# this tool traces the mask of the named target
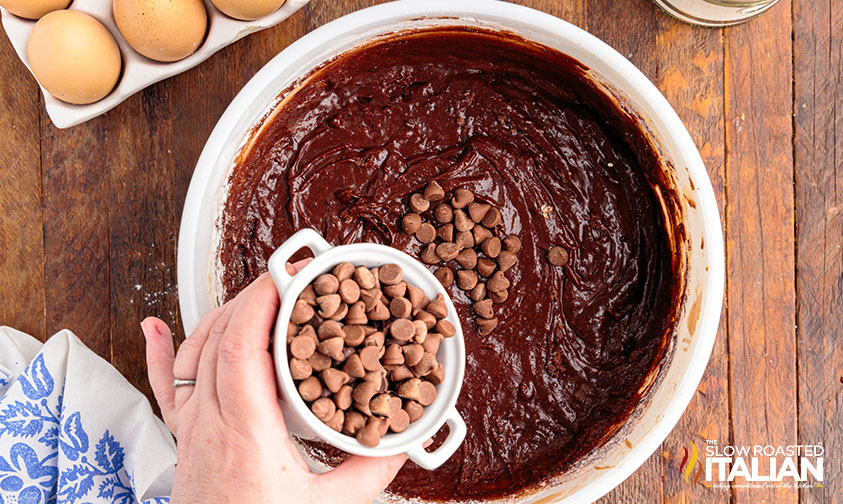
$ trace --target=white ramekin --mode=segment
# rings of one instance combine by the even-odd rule
[[[471,25],[509,31],[572,56],[589,68],[592,77],[643,118],[666,161],[673,167],[669,174],[678,192],[685,234],[687,267],[684,302],[676,324],[674,338],[659,377],[627,423],[581,463],[518,496],[498,501],[533,503],[590,503],[610,491],[644,463],[671,431],[692,398],[707,365],[715,339],[724,291],[724,253],[720,219],[712,187],[698,150],[678,116],[656,87],[630,62],[606,44],[582,30],[554,16],[509,3],[487,0],[403,0],[358,11],[336,20],[304,36],[271,60],[240,92],[217,123],[198,162],[185,202],[178,252],[180,307],[186,331],[194,329],[200,317],[216,304],[214,270],[217,247],[216,222],[233,161],[256,127],[279,100],[279,93],[316,66],[334,56],[378,36],[405,29],[443,25]]]
[[[443,464],[459,447],[466,435],[466,425],[455,407],[462,385],[465,366],[465,351],[462,328],[449,295],[436,278],[426,267],[405,253],[388,246],[368,243],[333,246],[312,229],[303,229],[293,235],[273,253],[268,262],[268,269],[278,289],[282,300],[275,326],[273,353],[277,378],[281,391],[281,405],[288,431],[299,438],[325,441],[347,453],[375,457],[406,453],[410,459],[423,468],[432,470]],[[301,293],[317,276],[330,271],[340,262],[350,262],[356,266],[375,267],[390,263],[401,265],[407,282],[423,290],[430,300],[442,293],[448,312],[447,320],[456,328],[455,336],[442,340],[437,356],[445,371],[445,380],[438,386],[435,401],[424,410],[424,415],[401,433],[391,433],[382,438],[377,447],[366,447],[352,437],[334,431],[315,416],[298,393],[289,370],[286,341],[286,330],[295,303]],[[290,257],[302,248],[309,248],[315,258],[294,276],[288,275],[286,265]],[[449,430],[447,438],[434,452],[427,452],[422,445],[447,423]]]

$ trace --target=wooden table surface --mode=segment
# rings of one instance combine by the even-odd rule
[[[684,25],[659,12],[648,0],[534,0],[520,2],[559,16],[600,37],[636,64],[661,90],[683,119],[703,156],[720,204],[727,252],[727,295],[717,341],[709,367],[688,410],[667,440],[634,475],[600,502],[630,504],[663,502],[676,503],[842,502],[843,405],[843,96],[843,0],[784,0],[759,19],[737,28],[705,29]],[[4,37],[0,37],[0,282],[0,322],[42,338],[69,327],[96,352],[113,363],[136,387],[149,394],[139,322],[147,315],[158,315],[179,328],[175,265],[178,227],[185,194],[198,156],[217,119],[241,87],[269,59],[299,37],[330,20],[376,2],[315,0],[284,23],[235,43],[196,68],[139,92],[109,113],[77,127],[61,131],[50,124],[37,86]],[[722,444],[770,444],[823,443],[826,453],[823,489],[727,490],[689,486],[678,474],[683,445],[717,439]]]

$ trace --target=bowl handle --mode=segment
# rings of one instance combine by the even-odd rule
[[[330,244],[322,238],[320,234],[314,230],[309,228],[305,228],[295,233],[280,246],[271,256],[268,262],[268,269],[280,293],[283,293],[287,291],[294,278],[286,271],[286,265],[291,256],[301,249],[306,248],[310,249],[313,253],[315,257],[332,248]]]
[[[446,414],[446,423],[449,427],[450,431],[447,438],[439,448],[433,452],[428,452],[421,446],[410,450],[406,453],[410,459],[419,466],[425,469],[430,470],[436,469],[449,459],[462,443],[465,437],[467,430],[466,425],[456,408],[452,407]]]

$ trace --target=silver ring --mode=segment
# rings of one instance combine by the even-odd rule
[[[195,386],[196,384],[196,380],[184,379],[174,379],[173,382],[173,387],[191,386]]]

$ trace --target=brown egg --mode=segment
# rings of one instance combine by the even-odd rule
[[[32,71],[36,78],[49,93],[59,99],[74,104],[88,104],[98,101],[108,95],[117,83],[121,70],[121,55],[116,42],[106,27],[93,17],[83,12],[71,10],[60,10],[46,14],[35,24],[28,40],[27,55]]]
[[[195,52],[204,39],[208,22],[207,13],[202,0],[114,0],[113,5],[114,18],[119,30],[129,45],[139,53],[155,61],[170,62],[180,60]]]
[[[0,5],[6,9],[14,15],[30,19],[38,19],[52,11],[65,9],[71,2],[71,0],[0,0]]]
[[[247,20],[254,20],[269,15],[277,10],[283,5],[285,0],[211,0],[216,7],[225,14],[236,19]]]

